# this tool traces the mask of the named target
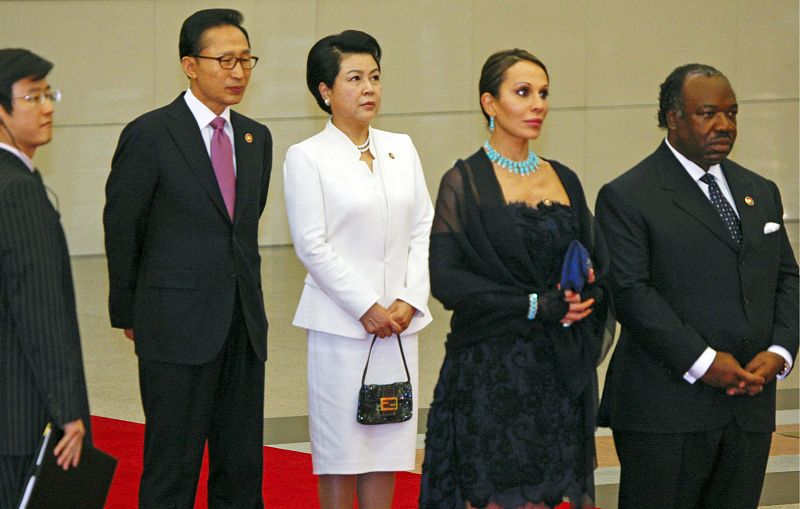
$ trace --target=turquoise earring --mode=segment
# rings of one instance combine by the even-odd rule
[[[493,132],[495,129],[495,118],[494,116],[490,116],[489,121],[489,128],[490,132]]]

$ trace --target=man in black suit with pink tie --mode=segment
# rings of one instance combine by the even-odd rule
[[[612,428],[621,466],[619,508],[756,509],[763,483],[775,419],[776,381],[788,375],[798,350],[798,267],[785,230],[780,192],[774,183],[727,159],[736,137],[738,104],[728,79],[710,65],[690,64],[675,69],[661,87],[659,125],[667,130],[666,138],[654,153],[600,190],[595,211],[612,255],[612,295],[622,332],[608,371],[599,420]]]
[[[185,20],[179,37],[182,68],[189,80],[189,88],[170,104],[139,117],[126,126],[119,139],[107,185],[104,221],[110,283],[109,309],[113,327],[121,328],[134,343],[139,362],[140,391],[146,419],[144,466],[139,495],[139,507],[193,507],[204,447],[208,441],[210,468],[208,484],[209,507],[261,508],[264,375],[267,327],[261,287],[258,223],[266,202],[271,167],[272,141],[267,127],[229,109],[241,101],[258,58],[251,54],[248,34],[241,24],[242,14],[229,9],[201,10]]]

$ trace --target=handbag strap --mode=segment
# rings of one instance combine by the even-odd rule
[[[396,335],[403,363],[407,377],[407,382],[410,382],[410,375],[405,357],[401,339],[400,334],[396,334]],[[365,367],[363,371],[361,384],[364,385],[372,350],[376,341],[378,337],[376,333],[373,337],[366,362]]]

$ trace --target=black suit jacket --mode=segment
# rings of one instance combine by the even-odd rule
[[[264,125],[231,111],[237,174],[234,219],[229,218],[209,157],[196,121],[181,94],[174,102],[133,120],[121,133],[106,187],[106,204],[104,212],[105,242],[110,281],[109,310],[113,327],[134,329],[137,356],[145,359],[182,364],[198,364],[208,362],[221,350],[230,328],[236,292],[241,303],[251,344],[259,358],[266,360],[267,322],[263,303],[258,245],[258,223],[266,202],[271,166],[272,142],[270,132]]]
[[[664,143],[653,154],[600,190],[596,206],[597,220],[605,235],[612,258],[612,294],[622,332],[608,372],[601,409],[601,423],[616,429],[655,432],[691,432],[723,426],[734,418],[743,429],[760,432],[773,431],[775,415],[775,382],[769,384],[761,394],[753,397],[731,397],[699,380],[691,385],[682,378],[707,346],[733,354],[742,366],[771,345],[781,345],[795,357],[798,347],[798,268],[785,229],[780,194],[775,184],[727,159],[721,165],[742,221],[743,242],[741,246],[732,240],[715,208]],[[780,224],[780,230],[766,235],[763,228],[768,221]]]
[[[59,217],[47,197],[45,188],[38,173],[32,173],[18,157],[10,152],[0,148],[0,455],[33,455],[46,424],[49,420],[60,426],[79,418],[89,427],[89,412],[69,256]]]

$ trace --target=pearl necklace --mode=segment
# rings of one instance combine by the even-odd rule
[[[496,163],[502,167],[515,174],[525,176],[534,173],[538,170],[541,160],[532,150],[529,150],[529,155],[526,161],[513,161],[502,155],[493,148],[487,139],[483,146],[486,150],[487,156],[492,162]]]
[[[358,152],[363,153],[369,150],[370,144],[370,137],[369,135],[364,143],[360,145],[356,145],[356,148],[360,151]]]

